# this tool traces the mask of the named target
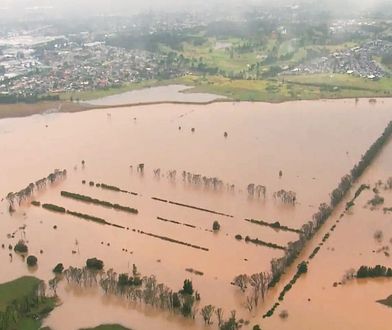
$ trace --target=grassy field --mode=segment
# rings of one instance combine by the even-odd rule
[[[23,304],[28,299],[33,298],[41,280],[34,277],[25,276],[13,281],[2,284],[0,284],[0,327],[2,326],[1,319],[2,319],[1,314],[6,312],[7,308],[11,307],[14,303],[19,304]],[[15,311],[16,321],[7,326],[7,330],[36,330],[41,329],[41,318],[43,317],[53,309],[55,305],[55,299],[51,298],[43,298],[38,305],[32,306],[29,312],[21,315],[21,314]]]
[[[391,96],[392,84],[392,79],[382,79],[378,81],[371,81],[367,79],[345,75],[306,75],[302,76],[294,76],[280,77],[276,79],[266,80],[231,80],[227,78],[215,76],[208,76],[204,78],[197,76],[186,76],[177,81],[184,84],[194,86],[186,92],[207,92],[226,96],[233,100],[244,101],[283,102],[285,101],[298,100],[330,99],[339,98],[374,97],[382,97]]]
[[[101,325],[94,328],[79,329],[82,330],[131,330],[128,328],[126,328],[120,325],[114,324],[110,324],[106,325]]]
[[[234,47],[235,46],[241,44],[241,40],[233,38],[228,40],[217,40],[212,37],[209,41],[201,46],[195,46],[189,43],[184,43],[184,50],[180,53],[185,57],[198,60],[202,58],[204,63],[211,67],[217,67],[222,70],[229,72],[238,72],[247,68],[248,65],[257,63],[257,57],[258,53],[257,51],[240,54],[236,52],[228,50],[224,48],[217,47],[217,44],[227,43]]]
[[[27,296],[29,296],[33,294],[38,286],[40,282],[40,280],[34,277],[23,277],[8,283],[0,284],[0,311],[5,311],[8,305],[14,301],[19,301],[23,299]]]

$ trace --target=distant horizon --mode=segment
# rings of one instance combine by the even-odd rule
[[[371,9],[382,4],[388,4],[387,0],[364,0],[360,1],[348,0],[343,3],[337,0],[300,0],[296,1],[290,0],[279,0],[272,3],[265,0],[247,0],[243,1],[237,0],[215,0],[207,2],[200,0],[168,0],[164,2],[157,0],[136,1],[122,0],[114,0],[110,1],[104,0],[69,0],[65,2],[60,0],[0,0],[0,17],[5,17],[42,16],[49,15],[54,17],[93,16],[131,16],[144,11],[155,10],[173,11],[192,10],[201,10],[222,5],[226,9],[239,6],[243,7],[255,5],[262,5],[275,6],[284,4],[289,5],[308,3],[314,3],[327,10],[339,11],[353,9],[353,11]]]

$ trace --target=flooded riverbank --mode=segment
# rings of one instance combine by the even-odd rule
[[[190,87],[183,85],[169,85],[167,86],[162,86],[130,91],[124,93],[103,97],[98,99],[86,101],[87,104],[97,106],[117,106],[137,103],[156,102],[182,102],[186,103],[189,102],[202,103],[209,102],[220,99],[225,99],[225,97],[217,95],[204,93],[185,93]]]

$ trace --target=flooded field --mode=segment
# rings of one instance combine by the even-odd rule
[[[87,103],[96,106],[115,106],[134,103],[157,102],[171,101],[172,102],[191,102],[202,103],[224,98],[224,97],[218,95],[203,93],[184,93],[190,87],[183,85],[170,85],[168,86],[153,87],[146,89],[136,90],[119,94],[88,101]]]
[[[392,294],[392,282],[390,278],[378,278],[345,280],[345,275],[352,269],[358,270],[361,265],[372,267],[379,265],[391,267],[390,251],[392,242],[392,221],[391,213],[383,213],[383,207],[391,208],[392,202],[392,191],[380,188],[379,195],[384,198],[384,203],[373,210],[369,207],[368,201],[372,199],[375,194],[372,190],[368,190],[359,197],[351,211],[339,220],[338,214],[331,218],[327,227],[337,223],[336,228],[315,258],[310,261],[308,273],[298,281],[295,287],[289,293],[277,311],[278,315],[283,309],[288,311],[289,317],[282,321],[278,316],[265,320],[265,327],[269,329],[365,329],[389,330],[392,319],[391,308],[375,302],[386,298]],[[373,188],[380,179],[384,184],[392,173],[392,143],[389,143],[375,162],[365,174],[358,184],[368,184]],[[313,248],[321,242],[321,235],[308,250],[308,256]],[[327,318],[328,322],[321,322]],[[380,237],[375,233],[381,233]]]
[[[14,244],[21,238],[28,240],[29,251],[38,256],[38,267],[33,275],[48,280],[53,276],[51,270],[60,261],[66,266],[83,266],[87,258],[96,257],[104,261],[106,269],[113,268],[117,273],[130,272],[134,263],[143,275],[156,275],[157,279],[174,290],[181,289],[184,279],[190,278],[201,297],[200,307],[209,304],[222,307],[227,318],[232,309],[251,324],[262,323],[264,329],[296,329],[305,320],[310,319],[308,329],[319,328],[320,316],[332,313],[323,299],[347,299],[346,308],[353,309],[358,296],[375,295],[359,308],[387,309],[373,301],[385,298],[392,293],[375,281],[366,286],[353,282],[334,288],[332,283],[340,280],[346,270],[379,258],[387,263],[384,255],[371,253],[379,247],[373,237],[373,230],[391,231],[381,212],[361,208],[371,196],[370,191],[363,194],[352,211],[310,265],[310,271],[287,296],[284,307],[290,312],[288,320],[282,321],[277,316],[261,322],[262,311],[258,309],[249,313],[245,307],[246,297],[230,283],[236,275],[269,271],[271,258],[280,257],[288,243],[298,238],[297,230],[310,219],[321,203],[329,200],[329,194],[382,132],[392,117],[392,101],[385,99],[372,106],[367,100],[312,101],[277,104],[249,103],[217,103],[206,106],[169,104],[105,110],[97,110],[71,114],[52,114],[0,121],[0,149],[3,155],[0,167],[0,195],[4,197],[47,175],[56,168],[67,169],[67,177],[34,195],[35,200],[60,206],[72,211],[98,217],[118,227],[100,224],[66,214],[59,214],[24,203],[11,217],[8,213],[6,200],[1,205],[0,244]],[[55,310],[44,323],[56,330],[75,329],[106,323],[121,323],[134,329],[164,329],[203,328],[200,316],[194,321],[140,305],[135,306],[117,298],[104,296],[98,289],[79,290],[63,283],[58,290],[62,305]],[[28,273],[25,263],[16,254],[10,259],[8,249],[0,249],[0,258],[5,265],[0,273],[0,283]],[[390,144],[363,179],[370,183],[379,179],[386,180],[391,165]],[[137,209],[137,215],[60,196],[62,190]],[[281,189],[295,193],[294,203],[284,203],[273,196]],[[254,219],[270,224],[277,223],[292,230],[280,230],[245,220]],[[271,244],[259,245],[235,239],[236,234]],[[266,188],[266,195],[253,193],[251,184]],[[122,191],[102,189],[97,183],[119,187]],[[217,232],[212,231],[213,221],[218,221],[222,228]],[[338,321],[344,308],[333,306]],[[348,315],[343,321],[345,329],[352,325]],[[385,193],[386,203],[392,204],[390,193]],[[191,268],[204,274],[198,275],[185,270]],[[358,238],[352,239],[354,230],[358,231]],[[351,255],[369,258],[363,261]],[[263,312],[271,306],[262,306]]]

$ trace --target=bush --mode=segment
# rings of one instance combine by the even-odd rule
[[[378,195],[375,195],[372,199],[368,201],[368,204],[374,207],[381,205],[384,203],[384,198]]]
[[[298,269],[297,273],[300,274],[307,273],[308,270],[307,263],[304,261],[302,262],[297,266],[298,268]]]
[[[28,256],[26,261],[28,266],[31,267],[33,267],[37,265],[37,259],[38,261],[37,257],[33,256],[34,255],[29,255],[31,256]]]
[[[183,294],[193,295],[194,290],[193,289],[193,285],[191,280],[187,279],[185,280],[184,281],[183,289],[181,291],[182,295]]]
[[[53,273],[57,274],[61,274],[63,272],[64,268],[63,264],[62,263],[58,263],[54,268],[52,271],[53,271]]]
[[[51,204],[43,204],[42,207],[43,208],[51,211],[60,213],[64,213],[66,212],[65,208],[55,205]]]
[[[181,306],[181,302],[177,293],[173,293],[173,308],[180,308]]]
[[[218,221],[214,221],[213,224],[213,230],[215,231],[219,231],[220,229],[220,225]]]
[[[189,317],[191,315],[192,311],[192,303],[188,301],[185,301],[181,308],[181,312],[184,317]]]
[[[103,269],[104,268],[104,264],[103,261],[96,258],[90,258],[92,259],[87,259],[86,264],[87,268],[91,270],[96,270],[98,271]]]
[[[23,240],[19,240],[19,242],[15,245],[14,250],[15,252],[20,253],[26,253],[28,252],[28,248],[27,246]]]
[[[235,239],[240,240],[242,240],[242,238],[243,240],[242,235],[238,234],[236,236],[235,234]]]
[[[288,316],[288,312],[285,310],[283,310],[279,313],[279,317],[282,319],[286,319]]]

